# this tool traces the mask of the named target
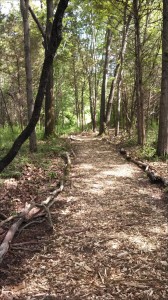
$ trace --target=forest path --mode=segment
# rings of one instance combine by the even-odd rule
[[[167,222],[167,208],[162,199],[162,193],[160,189],[154,185],[151,185],[145,173],[132,164],[126,162],[116,150],[116,146],[107,143],[101,139],[87,136],[85,137],[80,136],[80,140],[72,142],[74,150],[77,155],[73,165],[71,177],[72,187],[67,196],[70,204],[65,219],[61,236],[65,237],[64,241],[68,256],[71,262],[66,273],[66,267],[64,274],[68,274],[69,283],[77,300],[78,299],[168,299],[168,280],[166,274],[168,263],[167,250],[168,242],[167,235],[168,231]],[[67,236],[64,235],[65,223],[67,228]]]
[[[168,280],[167,276],[168,260],[167,251],[168,247],[167,226],[167,208],[161,189],[150,183],[145,173],[136,166],[126,161],[116,150],[116,146],[109,144],[98,137],[88,136],[77,136],[75,141],[71,141],[72,147],[76,155],[72,162],[72,167],[69,181],[65,190],[59,195],[55,210],[53,211],[54,233],[49,236],[41,253],[36,255],[29,261],[25,262],[34,271],[26,273],[25,280],[24,295],[32,295],[27,297],[20,294],[19,299],[77,299],[123,299],[143,299],[168,299]],[[44,295],[51,293],[52,297],[45,298]]]

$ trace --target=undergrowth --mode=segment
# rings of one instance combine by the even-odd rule
[[[48,170],[51,165],[51,159],[53,156],[57,156],[64,151],[68,151],[69,145],[67,141],[54,135],[47,139],[43,139],[43,132],[37,131],[37,137],[38,151],[34,153],[29,153],[29,144],[28,140],[24,143],[19,152],[13,161],[4,170],[0,175],[0,179],[9,178],[19,178],[22,174],[23,169],[26,164],[31,164],[36,167],[40,167],[45,170]],[[4,128],[4,130],[0,129],[0,159],[5,156],[12,145],[15,139],[18,135],[20,133],[18,128],[15,128],[12,133],[10,128]],[[56,173],[51,172],[53,173],[48,175],[52,178],[56,177]]]
[[[152,125],[149,129],[146,136],[146,141],[144,146],[143,147],[137,144],[137,138],[136,134],[133,134],[131,138],[126,135],[124,137],[122,142],[121,143],[123,148],[127,148],[128,149],[132,152],[134,153],[134,155],[142,159],[145,159],[151,161],[158,161],[159,159],[164,160],[167,158],[158,157],[157,154],[157,141],[158,131],[158,127],[156,124],[152,124]]]

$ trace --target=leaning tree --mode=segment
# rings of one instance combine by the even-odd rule
[[[0,160],[0,172],[2,172],[6,166],[10,164],[10,163],[15,157],[23,144],[29,137],[33,131],[39,119],[42,105],[43,101],[48,80],[50,69],[52,65],[54,57],[62,39],[62,22],[66,8],[67,8],[69,0],[60,0],[55,13],[49,42],[48,46],[48,50],[46,51],[40,79],[39,86],[34,106],[34,109],[30,121],[26,127],[16,139],[8,153]]]

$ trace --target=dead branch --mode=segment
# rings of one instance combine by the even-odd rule
[[[120,150],[120,154],[122,154],[125,158],[127,160],[134,163],[135,164],[140,168],[144,170],[146,173],[151,182],[156,184],[160,184],[165,187],[168,186],[168,179],[163,177],[159,174],[158,174],[156,170],[148,164],[141,161],[135,158],[132,158],[129,152],[128,153],[125,149],[121,148]]]
[[[41,214],[46,215],[44,212],[47,212],[47,214],[51,227],[53,227],[52,219],[51,218],[51,214],[49,210],[51,206],[55,203],[56,199],[56,198],[59,194],[64,189],[64,185],[68,177],[71,165],[71,161],[68,152],[64,152],[63,155],[66,163],[65,165],[63,178],[61,178],[60,183],[60,187],[51,192],[47,199],[38,204],[37,203],[26,205],[24,210],[21,213],[16,216],[11,216],[5,220],[0,223],[1,226],[15,218],[17,218],[17,220],[9,229],[0,247],[0,263],[2,262],[5,255],[8,251],[11,243],[16,233],[19,229],[22,223],[26,221],[27,222],[40,215],[41,217]],[[30,225],[30,223],[25,225],[22,229],[22,231],[25,227]]]
[[[26,228],[33,224],[40,224],[44,222],[45,220],[46,219],[36,220],[33,219],[33,220],[27,223],[22,227],[21,228],[19,231],[18,235],[20,235],[21,232]]]
[[[0,222],[0,227],[1,227],[6,223],[10,222],[10,221],[15,219],[18,218],[19,218],[20,214],[19,212],[19,214],[11,216],[7,217],[9,218],[6,217],[6,219]]]
[[[22,215],[10,228],[7,233],[0,247],[0,263],[1,263],[5,255],[8,251],[10,246],[10,244],[12,241],[16,232],[25,219],[25,217],[28,212],[30,208],[30,206],[26,206],[28,207],[25,207],[24,213]]]

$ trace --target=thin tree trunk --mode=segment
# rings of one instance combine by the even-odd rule
[[[160,105],[159,124],[158,141],[157,150],[157,154],[160,156],[164,156],[168,155],[168,2],[167,0],[163,0],[163,21],[162,42],[162,73],[161,90]]]
[[[49,73],[49,76],[47,85],[46,89],[45,108],[45,137],[47,137],[53,134],[54,133],[55,123],[55,109],[54,105],[53,86],[53,65],[51,65]],[[46,1],[47,7],[47,19],[46,28],[45,47],[45,51],[48,51],[48,45],[50,38],[52,28],[53,8],[53,0],[48,0]]]
[[[137,122],[138,140],[138,144],[143,145],[144,145],[145,139],[145,133],[144,114],[144,103],[143,98],[142,79],[142,71],[141,52],[140,32],[140,18],[138,8],[139,10],[139,0],[134,0],[133,3],[134,15],[135,35],[135,64],[136,74],[135,83],[136,95],[137,115]]]
[[[122,70],[124,57],[125,55],[127,44],[127,40],[129,29],[130,22],[132,17],[132,13],[131,12],[127,18],[127,12],[128,0],[125,5],[124,12],[124,23],[122,33],[122,40],[121,49],[119,55],[119,57],[117,61],[119,61],[116,66],[115,69],[114,73],[114,77],[111,83],[111,86],[107,104],[106,114],[106,118],[105,121],[107,126],[109,125],[112,111],[112,107],[114,98],[115,92],[119,78],[120,78]]]
[[[106,92],[107,82],[108,66],[109,62],[110,48],[112,40],[112,33],[110,29],[108,28],[107,28],[105,40],[106,40],[105,58],[104,64],[103,75],[102,87],[101,94],[100,114],[100,120],[99,135],[105,133],[106,129],[106,116],[105,112],[106,108]]]
[[[93,62],[94,62],[94,66],[91,67],[92,69],[91,73],[93,77],[91,81],[92,85],[93,85],[91,89],[92,89],[92,111],[93,115],[92,122],[92,128],[94,133],[96,130],[96,115],[97,111],[96,110],[97,106],[98,90],[97,73],[97,65],[96,60],[97,62],[96,55],[96,46],[97,42],[96,37],[96,32],[95,27],[92,23],[91,30],[92,28],[92,40],[90,50]],[[92,10],[91,17],[92,20],[94,16],[93,11]]]
[[[73,57],[73,74],[74,84],[74,88],[75,104],[76,115],[77,121],[77,126],[80,127],[80,109],[79,100],[78,85],[76,72],[76,68],[75,57]]]
[[[31,57],[30,50],[31,52],[30,45],[30,36],[29,32],[30,32],[29,26],[28,15],[29,4],[29,0],[20,0],[20,7],[23,20],[24,37],[24,41],[25,61],[26,81],[27,102],[28,116],[28,121],[29,121],[32,115],[33,107],[33,97],[32,78],[32,68]],[[34,129],[29,138],[29,148],[31,152],[33,152],[37,151],[37,146],[35,129]]]
[[[18,112],[19,118],[18,118],[20,122],[20,126],[23,131],[23,106],[21,100],[21,79],[20,72],[19,59],[17,55],[16,57],[17,73],[17,77],[18,89],[17,98],[18,102],[17,100],[18,104]],[[12,95],[12,99],[15,101],[14,97]],[[11,93],[10,94],[11,96]]]
[[[33,113],[31,118],[28,124],[24,130],[22,132],[16,139],[13,145],[5,157],[0,160],[0,172],[2,172],[6,166],[10,164],[10,163],[14,158],[16,156],[22,145],[25,141],[30,135],[34,129],[39,119],[42,105],[43,101],[49,73],[50,69],[51,64],[52,65],[55,54],[61,42],[62,38],[62,21],[64,14],[65,11],[68,5],[69,0],[60,0],[54,18],[51,35],[49,44],[49,48],[45,57],[40,78],[39,86],[35,102]]]
[[[117,93],[117,108],[116,121],[115,132],[115,136],[118,136],[120,128],[120,123],[121,107],[121,77],[118,82]]]
[[[89,96],[90,110],[92,125],[93,132],[97,131],[96,130],[96,102],[95,104],[96,100],[95,100],[93,95],[92,80],[92,74],[93,73],[89,74],[88,78],[89,86]]]
[[[0,88],[1,93],[2,101],[4,104],[5,109],[7,118],[8,125],[10,126],[12,133],[13,131],[13,125],[11,120],[10,117],[7,106],[6,102],[2,89]],[[5,120],[4,119],[3,126],[5,124]],[[2,112],[3,114],[3,111]]]
[[[81,99],[81,119],[82,123],[81,121],[82,125],[82,132],[84,129],[84,118],[85,120],[84,116],[85,118],[84,109],[84,97],[85,85],[85,81],[84,81],[82,86]]]

